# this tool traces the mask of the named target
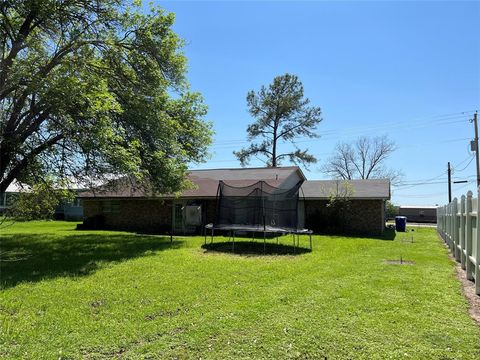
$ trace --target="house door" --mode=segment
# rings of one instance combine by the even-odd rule
[[[173,207],[173,212],[174,232],[177,233],[183,233],[184,231],[184,225],[183,216],[184,210],[183,212],[184,205],[181,203],[175,203]]]

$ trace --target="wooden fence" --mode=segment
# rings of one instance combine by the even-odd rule
[[[476,230],[480,228],[480,203],[478,200],[480,196],[473,198],[473,194],[470,190],[466,195],[462,196],[460,202],[456,198],[447,205],[437,208],[437,231],[450,249],[456,260],[461,263],[461,266],[466,272],[467,279],[474,281],[476,294],[480,295],[480,231]]]

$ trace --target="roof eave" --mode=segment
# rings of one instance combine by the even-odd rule
[[[391,198],[389,197],[356,197],[352,198],[347,199],[349,200],[388,200]],[[330,197],[304,197],[299,200],[330,200]]]

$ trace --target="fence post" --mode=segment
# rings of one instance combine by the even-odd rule
[[[471,217],[472,209],[472,197],[473,193],[470,191],[468,191],[466,201],[466,247],[466,275],[468,280],[473,280],[472,271],[472,263],[469,257],[472,252],[472,215]],[[476,219],[478,221],[478,215]]]
[[[444,205],[444,237],[445,243],[447,240],[447,223],[448,225],[447,218],[448,220],[447,215],[447,205]]]
[[[451,201],[448,206],[449,206],[449,240],[450,242],[449,243],[451,252],[454,256],[455,248],[453,234],[454,221],[453,212],[453,204]]]
[[[447,241],[447,205],[443,205],[443,240]]]
[[[462,269],[465,269],[465,226],[466,221],[465,216],[466,218],[465,211],[465,195],[462,195],[460,205],[460,260]]]
[[[437,230],[439,233],[442,239],[444,240],[443,221],[443,206],[437,208]]]
[[[457,198],[453,198],[452,209],[453,220],[452,221],[453,225],[453,229],[452,233],[454,250],[453,253],[454,256],[457,261],[460,262],[459,240],[459,228],[458,207],[458,202]]]
[[[445,238],[445,235],[446,229],[445,220],[446,216],[445,215],[445,206],[446,205],[442,206],[442,226],[441,224],[442,230],[442,237],[445,243],[446,236]]]
[[[436,229],[438,234],[441,234],[441,214],[440,207],[437,207],[436,211],[437,219]]]
[[[450,250],[451,250],[450,241],[450,204],[447,204],[446,207],[446,242]]]
[[[471,255],[475,257],[475,267],[474,271],[475,291],[477,295],[480,295],[480,227],[479,229],[480,223],[480,212],[479,214],[480,206],[480,187],[478,188],[477,189],[477,207],[476,212],[477,210],[476,221],[477,219],[476,235],[477,235],[475,239],[476,243],[476,253]]]

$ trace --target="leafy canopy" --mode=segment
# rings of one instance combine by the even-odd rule
[[[267,159],[266,164],[273,167],[280,165],[285,158],[294,163],[301,163],[305,165],[316,162],[316,158],[305,150],[299,149],[294,142],[300,137],[314,138],[318,136],[315,132],[317,126],[322,120],[320,107],[309,106],[310,100],[304,97],[304,91],[303,86],[298,77],[287,73],[281,76],[275,77],[272,83],[268,87],[262,86],[258,92],[250,91],[247,96],[247,103],[249,112],[256,121],[247,127],[248,141],[258,139],[262,141],[251,143],[249,147],[233,152],[243,166],[248,164],[251,158],[259,155]],[[280,151],[280,143],[288,143],[293,145],[296,150]]]
[[[75,178],[79,182],[95,182],[100,179],[129,174],[137,179],[148,180],[158,191],[175,192],[186,186],[184,177],[188,162],[205,161],[212,134],[211,125],[203,120],[207,110],[200,95],[190,91],[186,78],[186,59],[181,50],[184,42],[172,31],[175,16],[153,6],[148,14],[143,12],[138,1],[116,0],[31,0],[19,1],[5,0],[0,5],[0,193],[16,178],[26,182],[36,182],[48,176],[59,178]]]

